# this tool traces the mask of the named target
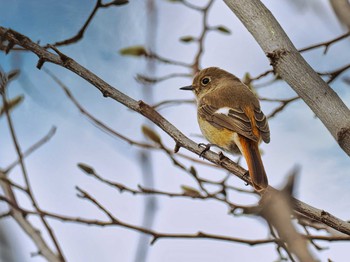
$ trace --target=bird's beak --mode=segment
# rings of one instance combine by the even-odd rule
[[[181,87],[180,90],[193,90],[194,89],[192,85],[189,86]]]

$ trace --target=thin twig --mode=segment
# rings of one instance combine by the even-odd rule
[[[103,131],[114,136],[119,138],[127,142],[131,145],[136,145],[143,148],[152,148],[155,146],[150,144],[135,141],[121,134],[102,122],[91,114],[84,108],[82,106],[76,99],[71,92],[52,72],[47,69],[43,69],[43,71],[49,75],[63,90],[69,99],[79,110],[83,115],[87,117],[87,119],[91,121],[95,126],[99,128]]]
[[[204,50],[204,40],[209,30],[208,21],[208,13],[210,8],[214,2],[214,0],[209,0],[208,4],[201,10],[203,12],[202,23],[203,28],[197,41],[198,41],[198,45],[199,45],[197,53],[195,56],[192,66],[193,73],[195,73],[199,71],[200,69],[200,60],[203,54]]]
[[[142,186],[138,185],[138,190],[126,186],[122,184],[117,182],[113,182],[104,178],[95,172],[87,174],[90,175],[96,179],[101,182],[117,189],[121,192],[128,192],[134,195],[149,195],[147,194],[154,195],[160,195],[172,197],[188,197],[195,198],[204,199],[207,197],[201,195],[195,196],[191,196],[187,195],[184,193],[176,193],[168,192],[152,189],[146,188]]]
[[[325,46],[324,53],[325,54],[326,54],[330,46],[335,43],[350,36],[350,32],[348,32],[344,34],[331,40],[317,44],[312,45],[308,47],[303,48],[298,50],[299,52],[303,52],[307,51],[321,47]]]
[[[137,74],[136,79],[139,82],[143,84],[156,84],[160,82],[164,81],[177,77],[184,77],[188,78],[193,76],[191,74],[181,73],[173,73],[164,76],[158,77],[151,77],[140,74]]]
[[[156,60],[163,63],[168,64],[180,66],[188,68],[191,68],[191,64],[186,63],[181,61],[179,61],[172,59],[163,57],[155,53],[151,52],[147,55],[148,58]]]
[[[274,73],[273,69],[269,69],[271,70],[268,70],[262,73],[255,77],[251,78],[250,77],[250,81],[249,83],[245,83],[248,84],[249,86],[250,82],[261,79],[262,78],[272,73]]]
[[[155,109],[160,109],[160,107],[164,107],[163,108],[167,106],[175,106],[181,104],[195,104],[195,100],[191,99],[173,99],[169,100],[164,100],[160,102],[153,105],[152,107]]]
[[[7,177],[5,172],[4,171],[0,171],[0,180],[12,187],[17,189],[25,193],[28,193],[26,189],[20,185],[14,182]]]
[[[11,211],[6,211],[8,212],[1,213],[0,216],[0,220],[4,218],[6,218],[10,216],[11,216]]]
[[[273,99],[270,99],[271,102],[279,102],[282,104],[276,108],[268,115],[267,116],[268,119],[270,119],[277,115],[279,113],[283,111],[286,106],[290,104],[290,103],[295,101],[299,99],[301,97],[297,96],[289,99],[278,100],[273,101]],[[262,101],[269,101],[265,98],[261,98]]]
[[[56,127],[52,127],[47,134],[34,144],[26,150],[23,152],[22,157],[25,158],[41,147],[41,146],[47,142],[52,138],[56,131]],[[5,167],[4,173],[8,174],[14,167],[20,163],[19,159],[18,159],[15,161],[6,168]]]
[[[105,8],[109,7],[113,5],[120,5],[128,3],[128,1],[126,0],[115,0],[109,3],[104,4],[103,5],[102,0],[97,0],[97,1],[93,10],[86,21],[78,32],[77,34],[72,37],[71,38],[56,42],[57,43],[51,44],[54,46],[60,46],[67,45],[78,42],[82,39],[87,28],[99,9],[101,8]],[[48,48],[48,45],[45,47]]]
[[[342,67],[331,72],[326,72],[320,73],[318,74],[324,76],[328,76],[331,77],[327,80],[327,84],[329,84],[333,82],[337,77],[347,70],[350,69],[350,64],[346,65]]]
[[[117,219],[102,205],[94,198],[89,194],[88,193],[77,186],[76,185],[76,190],[81,194],[78,194],[78,198],[79,197],[83,199],[89,200],[91,202],[110,218],[110,221],[115,223],[119,223]]]
[[[199,11],[203,11],[203,8],[192,4],[189,2],[185,0],[181,0],[182,3],[187,7],[194,10]]]

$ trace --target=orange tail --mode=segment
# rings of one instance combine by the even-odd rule
[[[239,139],[241,146],[243,152],[242,153],[246,160],[249,172],[250,177],[253,185],[256,190],[259,191],[264,190],[268,185],[268,181],[264,167],[262,161],[258,147],[258,143],[256,142],[241,136],[239,136]]]

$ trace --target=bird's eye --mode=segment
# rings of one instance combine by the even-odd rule
[[[208,77],[204,77],[201,81],[202,85],[204,85],[204,86],[208,84],[209,83],[211,79]]]

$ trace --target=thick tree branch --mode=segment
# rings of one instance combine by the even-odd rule
[[[318,75],[306,62],[292,43],[277,21],[261,1],[257,0],[223,0],[240,20],[257,41],[270,60],[275,72],[290,85],[312,110],[327,128],[343,150],[350,156],[350,111],[339,97]]]
[[[96,87],[104,96],[112,99],[141,114],[153,122],[175,140],[177,151],[181,146],[198,155],[202,153],[202,148],[198,147],[198,144],[188,138],[150,106],[141,101],[136,101],[108,84],[90,71],[85,68],[53,47],[58,56],[52,53],[32,41],[27,37],[12,30],[7,29],[0,26],[0,37],[16,45],[19,45],[34,53],[39,57],[38,68],[40,69],[44,62],[50,62],[63,67],[75,73]],[[293,206],[294,210],[310,218],[321,222],[331,227],[340,232],[350,235],[350,224],[322,210],[317,209],[293,198]],[[248,176],[245,176],[247,171],[228,158],[220,159],[219,155],[211,151],[204,153],[204,158],[215,164],[224,168],[247,183],[251,183]],[[270,186],[268,190],[274,190]]]

